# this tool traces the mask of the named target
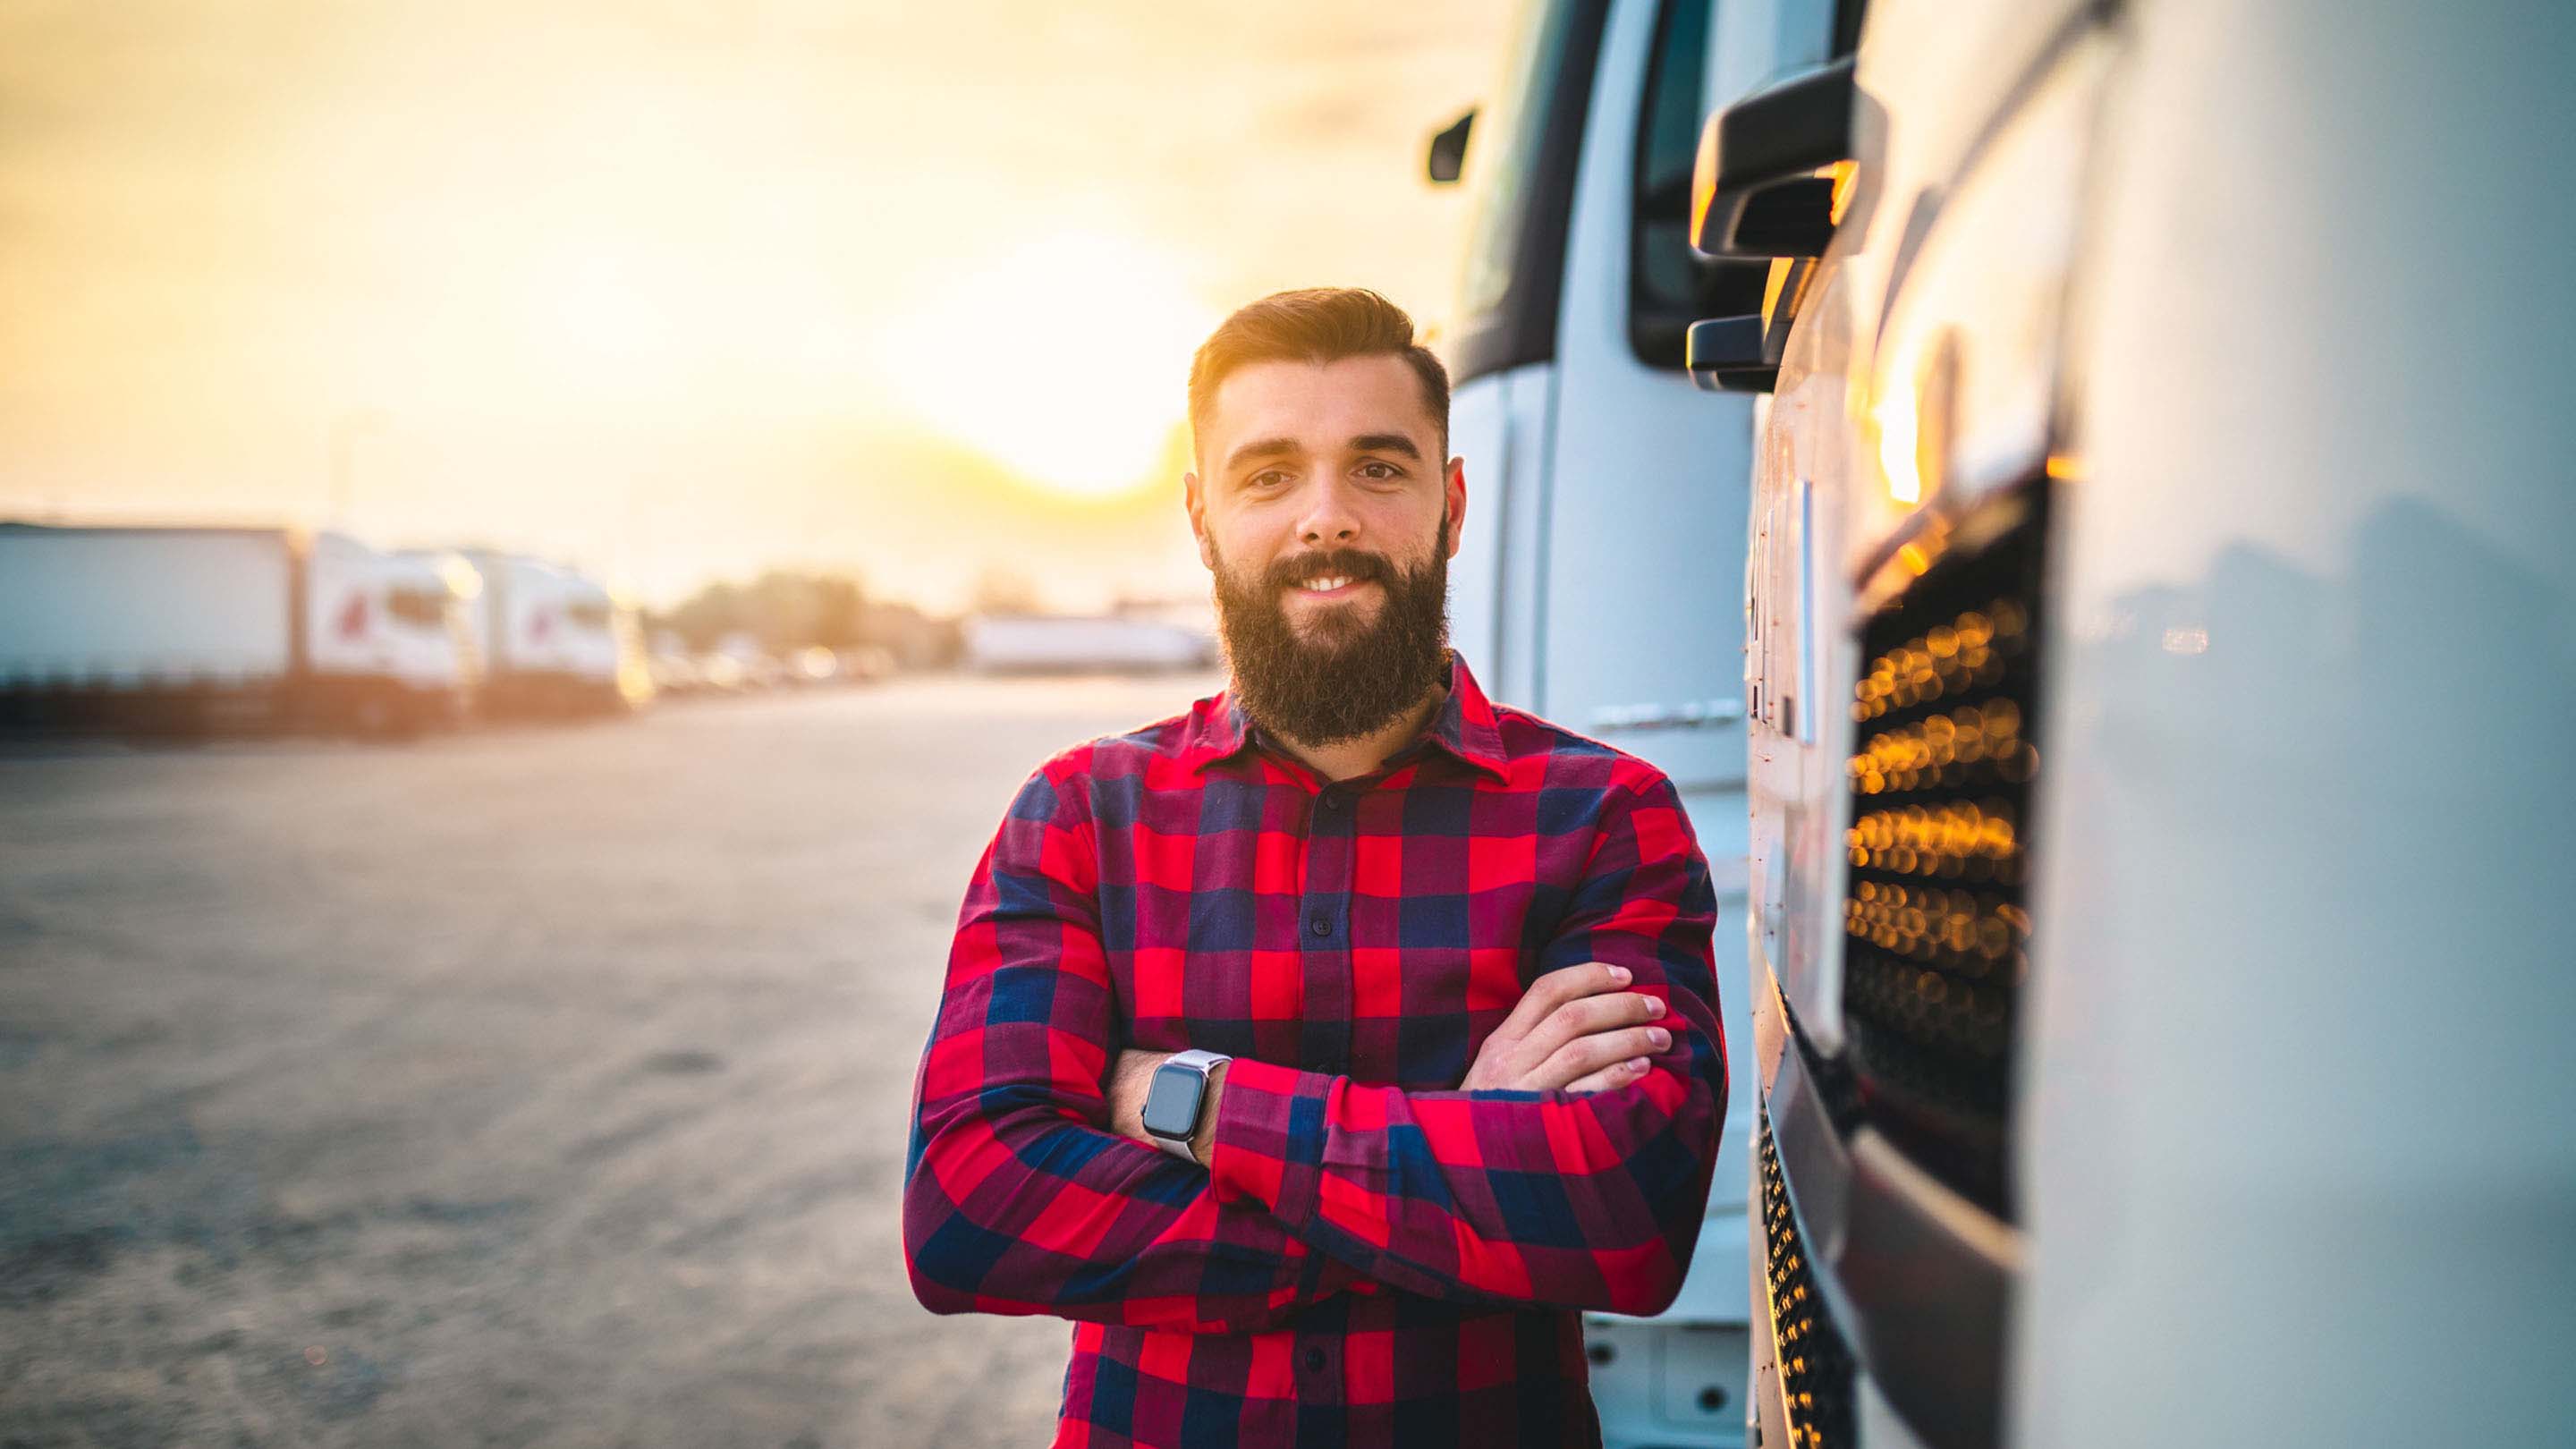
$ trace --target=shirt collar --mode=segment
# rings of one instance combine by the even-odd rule
[[[1437,746],[1466,764],[1500,779],[1509,778],[1496,712],[1459,654],[1450,652],[1451,671],[1447,695],[1418,743]],[[1262,744],[1260,729],[1251,723],[1229,689],[1194,704],[1178,750],[1181,761],[1194,773]]]

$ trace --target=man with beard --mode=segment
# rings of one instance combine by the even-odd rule
[[[1710,959],[1715,897],[1672,784],[1644,762],[1488,700],[1446,643],[1445,574],[1468,503],[1462,462],[1446,458],[1448,379],[1401,311],[1371,292],[1332,289],[1277,294],[1239,310],[1198,351],[1189,388],[1197,470],[1185,480],[1190,521],[1213,580],[1232,678],[1185,715],[1070,749],[1041,767],[1016,797],[969,887],[919,1081],[904,1208],[914,1291],[932,1310],[1054,1314],[1076,1321],[1057,1445],[1597,1445],[1578,1310],[1657,1313],[1677,1292],[1696,1240],[1723,1117],[1726,1075]]]

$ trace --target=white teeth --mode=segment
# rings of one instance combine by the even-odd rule
[[[1350,578],[1338,576],[1331,578],[1314,580],[1305,585],[1306,590],[1317,592],[1326,592],[1336,590],[1351,582]]]

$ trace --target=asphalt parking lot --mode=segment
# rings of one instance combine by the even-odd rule
[[[965,877],[1022,776],[1056,747],[1179,709],[1214,679],[900,682],[876,689],[665,705],[630,721],[472,732],[391,746],[289,740],[143,748],[84,742],[0,743],[0,1445],[1029,1446],[1048,1439],[1068,1331],[1061,1321],[931,1317],[905,1285],[897,1217],[907,1099]]]

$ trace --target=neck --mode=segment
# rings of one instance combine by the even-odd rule
[[[1434,686],[1423,700],[1371,734],[1325,746],[1313,745],[1282,735],[1279,742],[1292,755],[1331,782],[1374,774],[1388,759],[1416,741],[1447,698],[1446,686]]]

